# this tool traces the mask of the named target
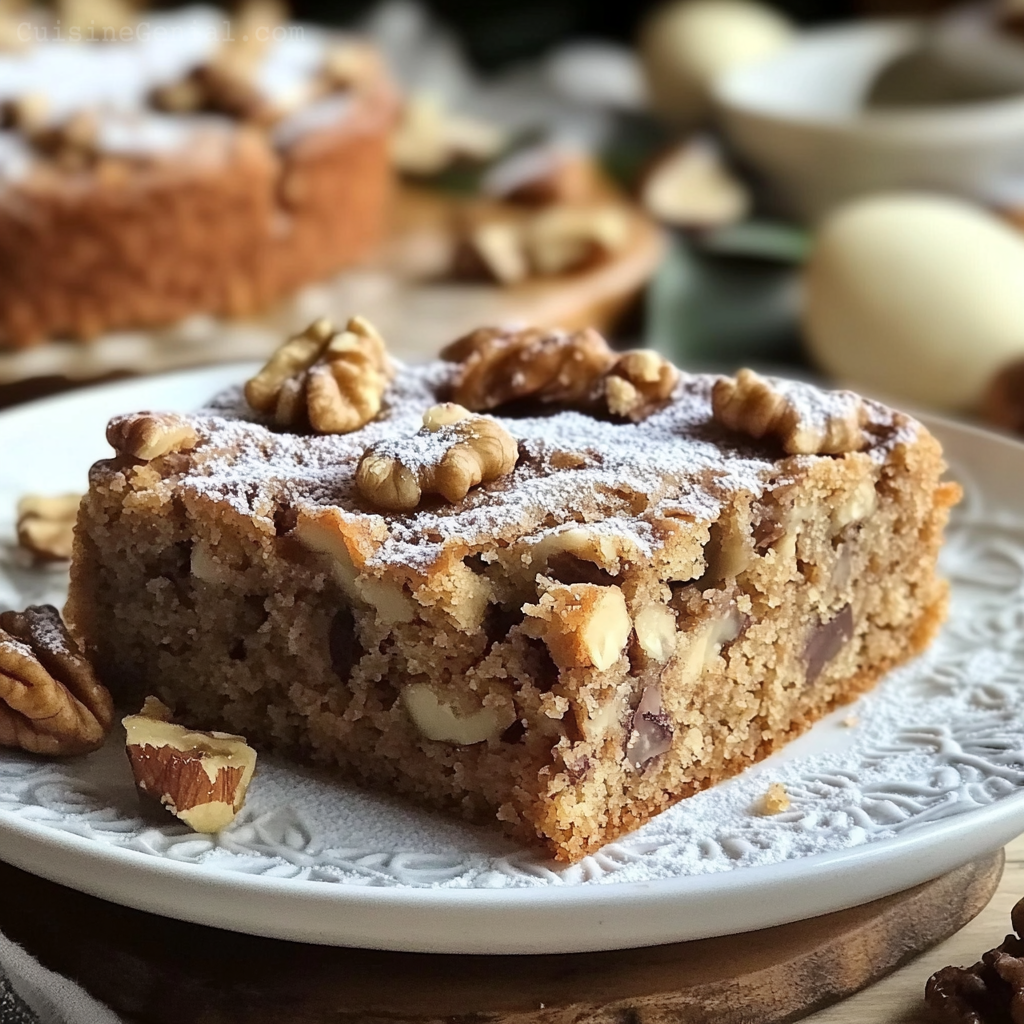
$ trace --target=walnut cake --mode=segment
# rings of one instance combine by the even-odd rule
[[[370,324],[357,318],[340,331],[322,321],[285,345],[253,380],[191,416],[143,413],[117,419],[107,433],[117,455],[94,466],[77,527],[68,616],[104,684],[128,704],[152,693],[198,727],[245,734],[258,747],[340,767],[351,775],[477,819],[494,819],[566,861],[576,860],[669,807],[761,759],[926,646],[944,617],[948,588],[934,571],[944,524],[960,489],[940,480],[945,468],[939,443],[911,417],[855,395],[741,372],[735,378],[684,374],[653,352],[616,353],[594,332],[484,329],[458,341],[426,366],[395,366]]]

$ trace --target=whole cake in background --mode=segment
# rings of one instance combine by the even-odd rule
[[[684,374],[652,351],[614,353],[597,332],[481,329],[449,345],[439,360],[415,367],[394,364],[373,326],[356,317],[341,331],[322,320],[286,343],[254,378],[195,415],[143,412],[113,419],[106,434],[117,454],[94,467],[78,520],[68,613],[72,628],[115,698],[135,707],[152,693],[196,728],[230,729],[261,747],[344,767],[350,774],[476,818],[492,820],[572,861],[765,756],[927,645],[944,617],[948,587],[934,572],[944,524],[960,488],[940,480],[945,467],[938,442],[912,418],[859,396],[740,372],[735,378]]]
[[[80,42],[69,40],[69,26],[35,15],[17,27],[26,44],[0,55],[0,349],[25,346],[52,336],[88,338],[113,329],[167,325],[195,313],[246,315],[361,258],[384,231],[390,184],[389,135],[398,110],[397,97],[373,50],[358,41],[304,25],[276,24],[250,16],[232,23],[213,8],[196,7],[147,17],[106,34],[79,27]]]

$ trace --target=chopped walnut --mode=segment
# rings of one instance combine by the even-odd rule
[[[1007,935],[1000,945],[983,955],[981,960],[968,969],[948,965],[931,976],[925,988],[925,1001],[938,1018],[951,1024],[1004,1024],[1024,1020],[1024,938],[1024,900],[1020,900],[1011,910],[1011,921],[1015,934]]]
[[[595,206],[556,205],[545,209],[529,220],[524,227],[524,245],[532,268],[539,276],[553,276],[583,269],[596,264],[622,250],[628,242],[631,228],[631,218],[624,208],[615,205]]]
[[[384,391],[394,372],[381,337],[369,322],[360,317],[353,317],[340,334],[326,319],[316,321],[277,350],[262,370],[245,385],[245,397],[256,411],[273,414],[278,425],[310,429],[321,434],[346,433],[359,429],[380,413]]]
[[[747,215],[751,204],[751,195],[741,180],[729,171],[717,147],[705,139],[696,139],[675,147],[658,160],[643,182],[640,197],[642,204],[655,218],[673,226],[692,229],[705,229],[723,227],[741,220]]]
[[[679,379],[679,371],[674,365],[657,353],[647,350],[640,350],[622,354],[605,379],[605,396],[609,411],[614,415],[628,418],[636,422],[643,420],[668,402]]]
[[[565,669],[592,666],[599,671],[608,670],[618,662],[633,630],[633,625],[623,593],[618,586],[603,586],[589,583],[567,584],[555,583],[543,593],[538,604],[526,604],[523,609],[527,617],[526,627],[529,633],[543,639],[555,663]]]
[[[531,271],[524,245],[522,225],[509,218],[493,218],[461,227],[457,233],[452,266],[453,277],[462,280],[487,280],[509,287],[528,279]]]
[[[642,772],[653,760],[671,749],[674,732],[670,718],[662,708],[660,684],[654,683],[645,688],[631,720],[624,751],[627,760],[637,772]]]
[[[74,536],[74,530],[81,498],[79,494],[68,494],[54,497],[27,495],[19,501],[17,509],[17,533],[19,545],[30,553],[39,561],[66,561],[71,559]]]
[[[767,815],[774,815],[788,811],[791,805],[791,800],[784,786],[778,782],[770,784],[762,799],[762,812]]]
[[[225,733],[192,730],[172,722],[170,710],[154,697],[147,697],[141,712],[123,719],[126,735],[126,750],[139,791],[157,800],[195,831],[205,833],[219,832],[233,821],[243,804],[255,767],[257,755],[243,737]]]
[[[171,452],[192,450],[198,442],[198,435],[190,422],[182,416],[172,413],[139,412],[115,417],[109,422],[106,433],[107,442],[120,454],[144,461],[150,461]]]
[[[401,173],[413,176],[429,176],[440,172],[461,158],[481,162],[493,159],[505,146],[507,141],[505,133],[491,123],[451,113],[432,97],[415,93],[405,103],[400,121],[392,138],[392,157],[394,165]]]
[[[20,748],[33,753],[61,756],[85,753],[100,748],[111,726],[113,706],[110,694],[97,679],[89,662],[69,634],[57,610],[51,606],[33,606],[22,612],[7,611],[0,615],[0,745]]]
[[[366,449],[358,465],[355,482],[363,496],[375,506],[392,511],[410,511],[418,507],[424,493],[440,494],[449,502],[459,502],[474,486],[508,475],[518,462],[518,443],[499,423],[487,417],[474,416],[462,406],[449,404],[429,409],[424,416],[424,428],[409,441],[399,442],[382,441]]]
[[[442,358],[463,363],[453,388],[453,399],[468,408],[478,411],[493,409],[511,402],[528,398],[545,403],[576,405],[592,401],[601,380],[616,363],[617,357],[602,336],[592,329],[570,332],[531,328],[505,332],[486,327],[454,342],[442,352]]]
[[[868,420],[868,411],[860,397],[851,392],[835,392],[828,395],[829,403],[816,408],[800,397],[800,384],[786,384],[763,378],[751,370],[742,368],[734,378],[722,378],[715,382],[712,394],[713,417],[721,425],[757,440],[769,436],[778,438],[787,454],[842,454],[860,450],[868,443],[863,428]]]

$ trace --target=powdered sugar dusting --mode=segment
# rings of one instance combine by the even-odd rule
[[[386,396],[383,415],[360,430],[347,435],[309,436],[277,432],[265,422],[256,422],[237,389],[219,397],[194,420],[202,439],[194,454],[193,468],[179,485],[186,491],[229,504],[239,514],[269,519],[281,505],[304,511],[329,506],[381,516],[389,535],[374,558],[375,563],[427,568],[449,542],[463,544],[469,552],[502,536],[529,537],[568,520],[593,524],[614,522],[614,531],[642,552],[650,551],[657,522],[670,509],[699,521],[715,520],[723,505],[742,491],[756,497],[799,462],[786,458],[773,442],[755,443],[730,433],[711,420],[710,390],[716,378],[704,375],[684,376],[670,405],[639,424],[616,422],[569,410],[519,418],[494,415],[520,443],[520,461],[511,476],[477,488],[456,505],[431,498],[411,514],[384,514],[367,505],[355,489],[354,477],[359,458],[370,444],[413,468],[436,462],[451,443],[444,433],[421,433],[423,411],[444,398],[456,368],[436,361],[421,367],[401,367]],[[879,456],[915,429],[913,422],[879,405],[868,403]],[[792,389],[809,415],[823,415],[846,404],[847,397],[800,384]],[[561,468],[567,456],[575,468]]]

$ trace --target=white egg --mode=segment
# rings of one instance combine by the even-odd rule
[[[653,106],[660,114],[678,121],[695,121],[705,116],[711,109],[710,84],[719,75],[738,66],[769,56],[789,43],[795,33],[791,24],[777,12],[752,0],[683,0],[659,8],[645,21],[640,34],[640,50]]]
[[[805,277],[805,333],[810,352],[820,367],[850,386],[946,410],[969,410],[978,403],[990,378],[1005,363],[1024,354],[1024,235],[991,214],[964,201],[927,194],[894,194],[861,199],[838,209],[819,227]]]

